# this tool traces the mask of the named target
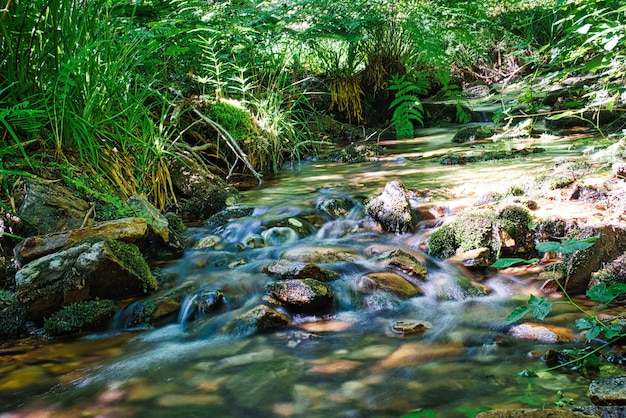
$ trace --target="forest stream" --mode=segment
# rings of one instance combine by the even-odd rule
[[[147,329],[135,329],[128,325],[128,308],[119,312],[109,331],[100,334],[34,343],[25,342],[0,352],[0,417],[288,417],[387,417],[414,416],[430,410],[437,417],[466,417],[495,408],[554,408],[559,390],[577,405],[589,405],[588,389],[591,378],[579,372],[548,371],[540,356],[549,349],[583,347],[583,342],[548,344],[508,337],[504,321],[508,314],[539,289],[538,271],[516,276],[491,270],[485,275],[471,275],[453,264],[429,257],[423,250],[428,228],[417,228],[414,233],[400,235],[381,231],[365,218],[362,201],[380,192],[388,181],[399,178],[409,190],[426,190],[414,195],[415,203],[439,208],[443,215],[471,205],[483,193],[510,187],[554,164],[558,159],[583,157],[570,138],[547,137],[531,140],[547,151],[508,160],[442,166],[433,155],[461,145],[451,143],[455,128],[420,130],[417,139],[379,142],[387,153],[371,161],[353,164],[308,161],[287,169],[257,188],[242,191],[241,205],[253,209],[252,214],[231,220],[226,226],[203,225],[191,228],[186,234],[187,250],[184,257],[155,266],[155,275],[170,288],[183,285],[224,294],[224,309],[202,315],[195,310],[191,293],[174,323]],[[331,255],[320,265],[338,275],[327,283],[335,297],[332,307],[323,315],[294,315],[291,325],[267,332],[223,331],[229,319],[263,302],[265,285],[275,280],[262,270],[288,253],[309,253],[319,251]],[[421,285],[422,295],[401,299],[388,292],[360,292],[357,283],[364,274],[381,269],[372,257],[372,248],[398,248],[418,252],[429,273]],[[332,199],[354,203],[346,217],[327,217],[305,236],[279,229],[270,237],[265,226],[277,219],[292,219],[298,224]],[[577,313],[570,304],[557,304],[545,323],[573,329]],[[423,324],[425,331],[408,335],[396,332],[393,325],[402,322]],[[470,278],[490,291],[478,296],[463,285]],[[538,377],[529,378],[517,376],[524,369],[538,370]],[[267,245],[240,245],[260,235]],[[197,245],[212,239],[213,245]]]

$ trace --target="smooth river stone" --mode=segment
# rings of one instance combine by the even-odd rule
[[[436,344],[408,343],[402,345],[388,357],[378,363],[377,368],[384,369],[399,367],[415,366],[425,364],[434,361],[463,354],[465,351],[463,346],[459,344]]]
[[[548,325],[528,323],[524,323],[512,326],[508,332],[509,335],[515,338],[530,340],[546,343],[565,343],[570,342],[576,339],[572,331],[567,328]]]
[[[376,273],[370,273],[361,277],[358,281],[356,286],[357,290],[363,293],[373,293],[376,291],[384,291],[389,292],[401,298],[408,298],[423,294],[420,288],[416,286],[399,274],[395,272],[380,272]]]

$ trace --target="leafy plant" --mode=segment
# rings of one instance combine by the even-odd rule
[[[396,135],[398,139],[411,137],[414,133],[414,129],[413,121],[423,125],[423,108],[418,95],[426,92],[427,83],[422,77],[414,81],[408,78],[404,75],[393,74],[391,77],[388,90],[395,92],[395,97],[389,106],[389,109],[393,109],[393,115],[391,121],[396,130]]]
[[[575,358],[556,367],[579,363],[593,358],[597,352],[613,343],[626,335],[626,325],[620,320],[605,322],[598,315],[598,310],[606,306],[617,298],[626,294],[626,283],[614,283],[608,286],[602,281],[586,291],[586,296],[591,300],[597,303],[592,313],[589,312],[573,300],[559,280],[555,278],[563,293],[567,297],[567,302],[582,313],[583,317],[576,320],[576,327],[585,333],[586,340],[590,342],[603,335],[608,340],[593,350],[587,350],[583,352],[575,351],[570,352]],[[526,305],[515,308],[505,321],[508,325],[518,321],[530,313],[533,317],[542,320],[550,313],[553,303],[544,297],[538,297],[531,295]],[[561,254],[570,254],[590,248],[599,237],[597,235],[586,239],[571,239],[560,242],[550,241],[542,243],[536,245],[536,249],[541,252],[553,252]],[[504,268],[520,263],[535,264],[539,259],[526,260],[517,258],[502,258],[491,265],[496,268]],[[557,267],[555,263],[552,268],[552,272],[555,276]]]

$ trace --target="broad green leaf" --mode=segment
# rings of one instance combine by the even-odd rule
[[[546,241],[548,242],[543,242],[536,245],[535,247],[537,251],[542,252],[548,253],[549,252],[560,252],[561,248],[561,243],[552,241]]]
[[[581,330],[584,330],[592,328],[595,324],[595,322],[586,317],[582,318],[580,318],[575,321],[577,328]]]
[[[505,320],[506,325],[507,324],[511,324],[516,322],[521,319],[527,314],[530,312],[530,308],[527,306],[521,306],[514,309]]]
[[[618,324],[614,324],[609,327],[609,329],[605,331],[605,334],[606,338],[611,339],[622,335],[623,331],[624,331],[622,326]]]
[[[543,297],[538,298],[533,295],[531,295],[528,302],[528,306],[531,308],[531,312],[532,316],[538,319],[543,320],[550,312],[552,308],[552,304],[547,298]]]
[[[528,260],[520,258],[503,258],[499,259],[491,265],[491,267],[496,268],[504,268],[509,267],[513,265],[521,263],[528,264],[533,264],[539,261],[539,259],[535,258]]]
[[[591,300],[599,302],[608,302],[612,300],[615,296],[611,295],[607,290],[606,283],[601,282],[587,290],[586,294]]]
[[[626,284],[624,283],[614,283],[609,286],[607,290],[611,294],[615,296],[620,296],[626,294]]]
[[[587,341],[591,341],[598,337],[604,330],[604,327],[600,326],[596,324],[585,333],[585,337]]]

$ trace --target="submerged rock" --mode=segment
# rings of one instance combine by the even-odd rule
[[[369,215],[380,224],[383,229],[387,231],[401,234],[413,231],[418,219],[410,204],[409,195],[408,191],[400,180],[392,180],[386,184],[381,194],[371,199],[366,206],[366,210]]]
[[[266,305],[259,305],[240,314],[224,327],[223,331],[230,334],[241,335],[249,335],[255,333],[283,327],[291,322],[289,318],[284,314]]]
[[[81,241],[68,249],[42,257],[24,266],[16,275],[16,286],[17,300],[27,307],[29,318],[38,321],[58,310],[63,306],[82,301],[97,299],[117,299],[140,295],[157,290],[158,285],[143,257],[135,245],[105,239],[100,237]]]
[[[268,284],[266,288],[269,295],[285,305],[289,308],[298,311],[310,312],[315,310],[328,308],[332,303],[334,298],[330,287],[320,281],[312,279],[292,279]]]
[[[287,260],[296,261],[307,263],[331,263],[349,261],[354,261],[358,257],[355,250],[341,247],[319,246],[302,246],[289,249],[282,254],[282,258]]]
[[[566,328],[542,324],[525,323],[512,326],[508,332],[509,335],[515,338],[537,341],[543,343],[564,343],[574,341],[575,337],[572,331]]]

